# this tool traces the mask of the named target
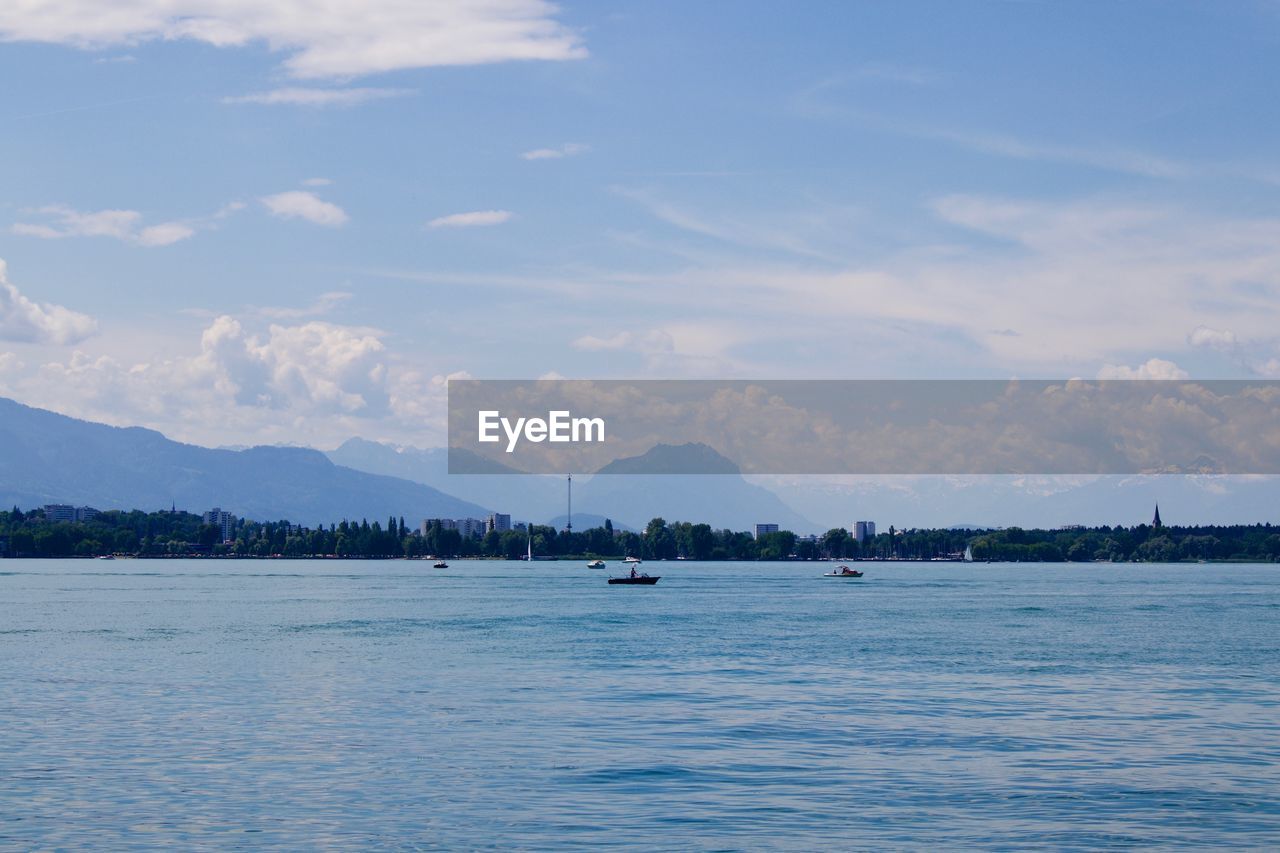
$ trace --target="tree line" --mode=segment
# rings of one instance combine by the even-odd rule
[[[403,517],[305,527],[290,522],[237,520],[224,541],[220,527],[203,523],[202,516],[180,511],[107,511],[82,522],[52,522],[38,509],[25,512],[16,507],[0,513],[0,555],[41,557],[89,557],[109,554],[146,556],[415,558],[428,556],[521,559],[529,549],[537,557],[577,557],[710,560],[927,559],[956,558],[968,548],[975,560],[1038,562],[1130,561],[1159,562],[1211,560],[1280,561],[1280,528],[1269,524],[1185,527],[1103,527],[1048,530],[1016,528],[978,530],[928,529],[889,530],[860,543],[846,529],[834,528],[817,537],[800,537],[786,530],[754,537],[750,532],[715,529],[708,524],[652,519],[641,532],[617,529],[607,519],[603,526],[571,532],[544,525],[466,537],[437,519],[411,530]]]

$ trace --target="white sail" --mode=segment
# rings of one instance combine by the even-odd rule
[[[973,556],[971,546],[966,546],[963,558],[965,562],[973,562]]]
[[[532,562],[531,536],[531,532],[527,539],[527,548],[526,561]]]

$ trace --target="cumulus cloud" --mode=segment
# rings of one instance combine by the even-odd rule
[[[286,87],[272,90],[222,98],[223,104],[289,105],[311,107],[349,107],[373,101],[406,96],[415,94],[417,90],[401,88],[332,88],[328,89],[312,88]]]
[[[1175,363],[1167,360],[1156,358],[1150,358],[1144,363],[1135,367],[1120,365],[1106,365],[1098,371],[1097,378],[1103,379],[1175,380],[1188,378],[1189,374]]]
[[[25,401],[89,419],[124,425],[145,424],[182,439],[218,445],[234,441],[267,442],[329,439],[330,433],[373,432],[372,426],[395,417],[391,407],[394,385],[384,344],[373,330],[315,321],[254,327],[225,314],[212,320],[202,331],[195,352],[130,364],[109,356],[76,351],[68,360],[44,363],[29,378],[15,383]]]
[[[482,3],[459,3],[452,0],[365,0],[361,2],[314,3],[309,0],[275,0],[269,3],[246,3],[241,0],[116,0],[108,4],[95,0],[31,0],[21,3],[0,4],[0,40],[63,44],[94,49],[159,40],[191,39],[225,49],[259,43],[288,54],[283,67],[296,78],[334,78],[433,66],[473,65],[514,60],[569,60],[587,56],[578,34],[555,19],[556,7],[545,0],[488,0]]]
[[[578,155],[590,151],[590,146],[577,143],[566,143],[557,147],[536,149],[524,152],[519,156],[523,159],[532,161],[535,160],[559,159]]]
[[[1233,331],[1213,329],[1201,324],[1188,335],[1188,342],[1191,346],[1215,349],[1230,349],[1236,346],[1237,342],[1236,336]]]
[[[427,223],[429,228],[454,227],[478,227],[498,225],[512,219],[513,213],[506,210],[485,210],[459,213],[443,216],[433,219]]]
[[[8,341],[53,344],[67,344],[79,342],[93,334],[97,329],[97,322],[92,318],[59,305],[35,302],[23,295],[7,278],[7,268],[4,261],[0,259],[0,339]]]
[[[339,227],[349,222],[349,217],[343,209],[332,203],[324,201],[311,192],[294,190],[263,197],[260,202],[275,216],[287,219],[300,218],[318,225],[330,227]]]

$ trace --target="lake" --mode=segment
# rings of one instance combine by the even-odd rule
[[[0,847],[559,847],[714,848],[1280,846],[1280,566],[1242,565],[863,564],[859,581],[820,578],[832,564],[646,563],[644,570],[664,577],[655,587],[607,586],[606,575],[577,563],[452,562],[448,570],[405,561],[0,560]]]

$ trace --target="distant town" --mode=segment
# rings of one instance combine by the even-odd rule
[[[411,528],[403,517],[340,522],[309,527],[288,521],[263,522],[240,518],[218,507],[196,514],[172,508],[160,511],[102,511],[86,506],[51,504],[29,510],[0,511],[0,557],[379,558],[423,558],[556,559],[636,557],[647,560],[841,560],[1081,562],[1280,561],[1280,528],[1269,524],[1222,526],[1164,526],[1157,507],[1152,522],[1132,526],[1037,529],[878,529],[874,521],[857,521],[819,535],[802,536],[767,522],[754,523],[749,530],[713,529],[709,524],[653,518],[642,532],[616,529],[609,520],[585,531],[512,521],[510,514],[492,513],[486,518],[424,519]]]

